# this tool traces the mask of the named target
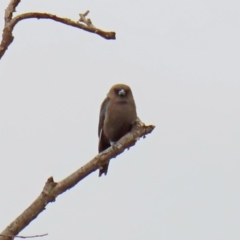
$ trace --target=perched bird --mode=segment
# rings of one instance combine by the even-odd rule
[[[135,102],[133,97],[132,92],[129,86],[122,84],[117,84],[112,87],[106,97],[101,106],[98,129],[99,143],[98,149],[100,153],[101,152],[107,149],[132,129],[133,124],[137,117]],[[102,166],[99,170],[99,177],[104,173],[106,176],[108,169],[109,162],[108,164]]]

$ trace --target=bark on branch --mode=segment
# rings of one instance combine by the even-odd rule
[[[41,193],[33,203],[19,216],[0,234],[0,240],[10,240],[14,238],[8,236],[16,236],[22,230],[43,211],[48,203],[55,201],[57,196],[70,189],[74,186],[80,181],[93,172],[97,170],[103,165],[111,159],[114,158],[120,154],[126,149],[134,145],[138,139],[152,132],[155,127],[151,125],[146,126],[138,119],[135,124],[131,132],[130,132],[123,137],[113,146],[109,148],[103,152],[99,154],[86,164],[60,182],[55,182],[52,176],[47,181]]]
[[[14,12],[16,11],[16,8],[20,1],[21,0],[12,0],[5,11],[5,25],[3,30],[2,39],[0,46],[0,60],[4,54],[11,43],[13,42],[14,38],[12,33],[14,28],[18,22],[22,21],[22,20],[34,18],[39,19],[48,19],[53,20],[57,22],[81,29],[85,31],[93,33],[98,35],[108,40],[117,38],[115,32],[107,32],[97,28],[92,24],[91,20],[86,18],[86,17],[89,12],[90,11],[86,11],[84,14],[80,14],[80,18],[78,21],[74,21],[67,18],[58,17],[58,16],[49,13],[45,13],[33,12],[25,13],[12,17]]]

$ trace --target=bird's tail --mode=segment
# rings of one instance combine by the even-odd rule
[[[109,161],[107,164],[103,165],[99,168],[99,176],[100,178],[102,174],[108,175],[107,174],[109,163]]]

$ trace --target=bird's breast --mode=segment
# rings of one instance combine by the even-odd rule
[[[137,116],[136,111],[135,105],[134,103],[130,104],[129,103],[125,101],[120,101],[122,102],[117,102],[114,104],[109,105],[107,110],[104,122],[104,128],[103,130],[105,135],[109,140],[113,141],[117,141],[123,136],[131,130],[133,122],[135,121]]]

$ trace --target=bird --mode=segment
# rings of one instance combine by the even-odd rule
[[[127,133],[130,132],[137,117],[136,107],[135,103],[131,89],[128,85],[122,84],[117,84],[112,86],[107,95],[104,101],[102,102],[100,110],[99,119],[98,131],[99,143],[98,147],[99,153],[105,150],[111,146]],[[99,168],[99,178],[103,174],[107,175],[108,168],[109,162]]]

